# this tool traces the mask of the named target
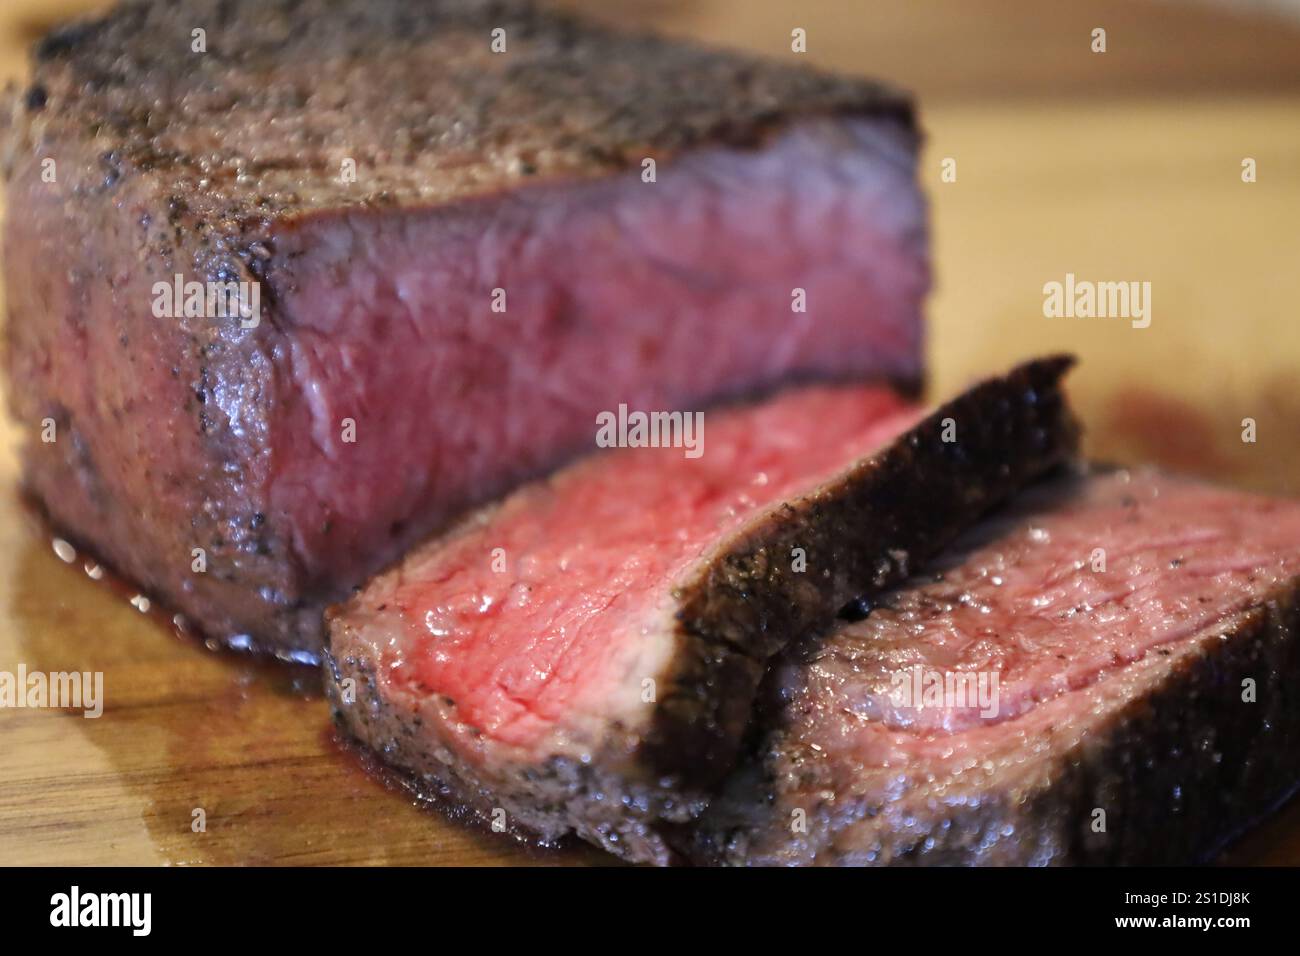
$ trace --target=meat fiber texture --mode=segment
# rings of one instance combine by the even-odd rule
[[[25,481],[59,528],[217,640],[313,660],[323,644],[322,609],[454,516],[592,447],[597,415],[618,408],[691,411],[795,380],[865,378],[916,386],[920,376],[920,306],[928,284],[923,204],[913,177],[918,137],[907,98],[880,86],[643,36],[625,36],[516,3],[376,0],[126,3],[103,19],[55,31],[37,49],[32,84],[16,101],[4,148],[9,208],[4,236],[9,402],[25,437]]]
[[[1198,861],[1287,796],[1300,782],[1300,717],[1292,690],[1300,676],[1296,590],[1300,564],[1300,505],[1142,470],[1071,476],[1039,488],[967,537],[933,575],[912,581],[876,604],[865,618],[787,652],[774,664],[762,691],[756,751],[709,809],[694,843],[699,861],[765,865],[972,864],[1166,864]]]
[[[668,825],[692,821],[735,760],[765,664],[788,642],[827,626],[848,601],[898,582],[994,505],[1072,454],[1077,431],[1058,384],[1069,360],[1053,359],[1027,365],[970,390],[928,415],[887,388],[872,385],[808,386],[706,416],[703,454],[693,458],[674,448],[627,448],[596,454],[469,517],[451,532],[422,546],[331,615],[327,688],[341,727],[427,794],[442,796],[549,842],[572,832],[630,860],[669,863]]]

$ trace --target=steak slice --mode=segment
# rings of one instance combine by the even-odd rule
[[[773,665],[762,691],[761,746],[709,809],[693,849],[699,860],[754,864],[1151,864],[1195,861],[1282,799],[1300,782],[1300,712],[1290,691],[1300,677],[1296,592],[1300,563],[1300,503],[1225,490],[1145,470],[1069,477],[1041,487],[970,535],[932,578],[916,580],[883,599],[865,618],[791,650]]]
[[[618,406],[674,410],[758,393],[795,379],[870,377],[916,386],[920,373],[920,305],[928,284],[923,204],[913,177],[918,137],[907,98],[876,85],[643,36],[626,36],[517,3],[462,0],[185,0],[124,4],[105,18],[54,33],[38,48],[33,83],[16,111],[5,154],[9,210],[4,237],[10,403],[25,436],[25,480],[66,533],[182,612],[211,637],[309,659],[323,646],[322,609],[455,515],[591,447],[595,414]],[[232,283],[188,316],[170,292],[184,283]],[[505,52],[491,52],[496,29],[504,30]]]
[[[486,815],[503,810],[513,825],[551,841],[571,831],[629,859],[663,863],[671,859],[661,824],[694,818],[736,755],[765,663],[788,641],[829,623],[850,598],[895,583],[994,504],[1072,453],[1077,431],[1058,386],[1067,358],[1029,364],[978,386],[927,417],[895,393],[878,385],[806,386],[761,404],[719,411],[708,418],[703,456],[692,459],[675,449],[637,448],[600,453],[515,493],[415,552],[331,615],[327,688],[342,729],[410,776],[421,791],[451,795]]]

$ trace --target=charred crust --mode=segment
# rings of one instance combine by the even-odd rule
[[[346,737],[370,749],[399,783],[422,801],[435,805],[451,803],[487,823],[496,809],[505,809],[511,834],[548,845],[572,833],[626,860],[666,865],[680,860],[661,832],[666,821],[684,823],[699,815],[706,797],[621,773],[613,754],[598,754],[588,762],[555,754],[539,763],[475,764],[441,745],[426,726],[455,720],[455,702],[442,695],[416,702],[398,701],[379,687],[374,662],[364,654],[353,653],[345,624],[325,655],[325,686],[335,724]],[[345,701],[342,689],[350,678],[356,699]]]
[[[34,56],[39,63],[70,56],[80,50],[106,30],[109,24],[108,20],[78,22],[52,30],[35,45]],[[125,10],[121,16],[131,16]]]
[[[344,206],[367,208],[443,201],[552,177],[595,175],[636,167],[646,155],[663,159],[703,145],[752,150],[797,121],[821,117],[867,117],[895,122],[917,135],[909,97],[879,84],[646,35],[619,32],[525,2],[366,0],[183,0],[177,3],[125,2],[102,18],[54,30],[38,46],[28,114],[51,102],[31,143],[109,141],[120,162],[110,183],[138,175],[192,197],[195,215],[236,240],[278,216]],[[343,188],[334,159],[339,126],[356,140],[349,155],[370,172],[363,182]],[[496,26],[507,30],[509,53],[485,62],[476,53]],[[321,63],[346,63],[357,78],[354,83],[321,82]],[[215,141],[207,132],[216,125],[259,131],[256,152],[239,135]],[[191,52],[189,35],[197,24],[206,28],[206,52]],[[337,123],[300,122],[320,102]]]
[[[781,506],[754,530],[726,544],[679,593],[678,654],[643,750],[658,772],[684,772],[688,785],[708,787],[733,765],[766,661],[786,644],[828,627],[843,606],[900,582],[923,560],[938,553],[968,526],[1033,479],[1070,459],[1077,449],[1079,427],[1067,405],[1059,382],[1074,360],[1063,356],[1023,364],[1005,377],[989,380],[939,408],[900,441],[809,495]],[[793,573],[787,556],[795,546],[806,550],[809,573]],[[957,423],[957,442],[944,442],[943,431],[948,418]]]

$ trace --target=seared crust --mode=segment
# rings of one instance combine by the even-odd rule
[[[891,117],[912,128],[909,98],[884,86],[647,36],[612,31],[516,0],[364,0],[186,0],[178,2],[124,2],[106,17],[55,31],[40,44],[20,137],[27,152],[56,141],[92,140],[105,162],[97,174],[119,182],[139,175],[184,198],[190,212],[215,230],[244,233],[246,249],[270,220],[322,209],[440,203],[504,191],[538,179],[591,177],[636,166],[646,157],[665,158],[699,145],[756,146],[792,120],[824,115]],[[505,52],[492,52],[493,30],[504,30]],[[356,162],[354,183],[340,176],[344,159]],[[203,30],[204,52],[195,52],[195,30]]]
[[[665,835],[671,825],[693,820],[707,803],[714,786],[733,765],[767,658],[787,643],[828,624],[847,601],[896,583],[1002,499],[1073,454],[1079,431],[1061,393],[1060,379],[1073,360],[1057,358],[1022,365],[1006,377],[983,383],[931,415],[904,438],[807,495],[761,514],[734,537],[720,543],[676,596],[680,610],[668,624],[677,650],[670,670],[657,679],[660,695],[649,727],[614,723],[586,760],[519,754],[480,738],[458,718],[454,701],[429,694],[417,697],[377,682],[376,635],[365,633],[369,619],[357,600],[331,612],[327,686],[338,725],[430,793],[448,790],[482,812],[504,808],[510,820],[550,840],[570,831],[628,859],[663,864],[674,858]],[[806,549],[807,570],[793,571],[790,556],[795,546]],[[461,754],[448,741],[478,739],[473,756]],[[952,421],[957,440],[943,441]]]
[[[943,406],[885,452],[864,461],[807,496],[787,503],[718,548],[680,593],[677,667],[645,748],[659,770],[680,765],[682,752],[698,755],[685,770],[692,780],[706,786],[735,761],[735,749],[749,720],[754,691],[768,659],[791,640],[829,625],[835,613],[852,599],[883,590],[904,579],[990,509],[1074,453],[1079,431],[1059,384],[1073,359],[1057,357],[1027,363],[969,390]],[[794,574],[790,555],[803,548],[808,570]]]
[[[684,823],[698,816],[705,806],[705,796],[676,787],[671,780],[657,781],[628,770],[628,761],[638,745],[636,735],[616,730],[589,762],[556,755],[539,764],[470,761],[440,742],[439,731],[459,723],[454,702],[435,696],[394,701],[378,685],[365,642],[345,621],[332,622],[332,651],[326,651],[326,689],[336,722],[350,738],[365,745],[421,799],[468,810],[488,825],[503,823],[508,833],[550,844],[572,833],[624,859],[663,866],[680,859],[662,833],[665,823]]]

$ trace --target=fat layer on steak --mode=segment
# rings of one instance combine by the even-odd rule
[[[451,518],[592,446],[595,415],[617,407],[692,410],[798,379],[862,377],[916,384],[920,371],[920,304],[928,284],[923,204],[914,180],[917,135],[908,99],[879,85],[603,29],[517,3],[480,0],[187,0],[125,3],[104,18],[55,31],[37,47],[31,86],[15,101],[3,148],[8,212],[4,236],[9,401],[24,434],[24,479],[61,530],[183,613],[211,637],[308,658],[322,647],[321,609]],[[258,290],[258,316],[192,315],[157,292],[181,282]]]
[[[1077,432],[1058,385],[1068,359],[1032,363],[968,391],[928,416],[887,388],[867,385],[809,386],[706,416],[704,455],[690,459],[679,449],[620,449],[590,457],[548,479],[524,487],[414,552],[331,614],[327,687],[341,727],[431,793],[445,793],[486,813],[504,809],[512,825],[551,840],[571,831],[629,859],[668,862],[663,824],[690,821],[734,761],[764,666],[786,643],[825,626],[850,599],[895,584],[995,504],[1072,453]]]
[[[775,661],[761,692],[756,750],[705,815],[693,846],[700,861],[766,865],[1186,863],[1203,857],[1290,792],[1300,780],[1300,718],[1292,689],[1300,675],[1296,582],[1300,569],[1300,505],[1141,470],[1070,476],[1038,488],[967,536],[941,563],[941,568],[880,599],[864,618],[790,650]]]

